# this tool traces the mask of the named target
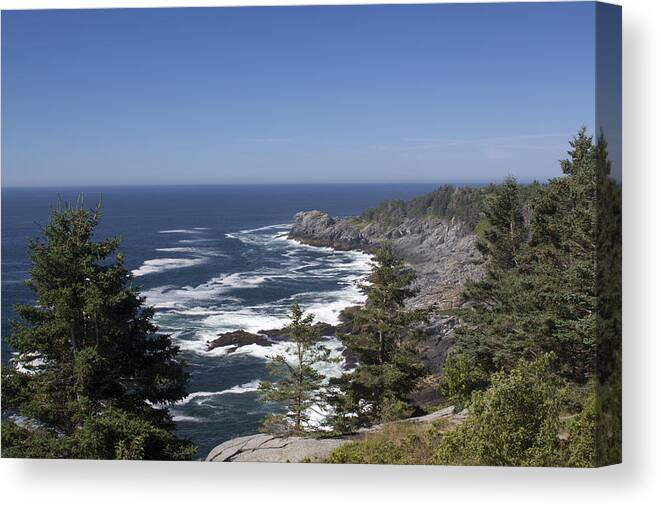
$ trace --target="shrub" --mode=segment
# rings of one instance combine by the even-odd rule
[[[435,464],[470,465],[535,466],[554,466],[562,462],[561,445],[558,435],[560,424],[559,418],[562,394],[559,384],[551,372],[551,355],[547,354],[531,362],[522,361],[509,373],[497,373],[492,376],[492,386],[484,392],[475,392],[472,397],[469,416],[462,426],[455,431],[443,436],[433,458]]]
[[[326,461],[328,463],[371,464],[430,464],[441,435],[440,431],[443,423],[441,422],[434,426],[412,423],[387,424],[380,433],[367,436],[365,440],[350,442],[334,450]]]
[[[489,376],[473,360],[472,362],[467,354],[459,352],[449,353],[443,368],[443,374],[440,384],[440,393],[451,402],[461,406],[470,399],[472,392],[487,387],[489,382]]]

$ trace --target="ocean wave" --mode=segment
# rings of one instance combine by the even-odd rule
[[[187,415],[175,410],[169,410],[173,421],[178,422],[193,422],[198,423],[203,422],[207,422],[208,420],[207,418],[191,416]]]
[[[182,239],[178,241],[178,243],[183,244],[196,244],[211,243],[216,241],[216,239],[212,238],[197,238],[193,239]]]
[[[187,303],[205,301],[212,301],[234,289],[244,289],[257,288],[269,279],[269,274],[252,271],[220,275],[196,286],[175,287],[171,285],[156,287],[142,292],[147,298],[148,303],[156,308],[180,308]],[[270,276],[276,276],[273,272]]]
[[[247,229],[239,231],[241,235],[242,234],[248,234],[256,232],[273,230],[274,229],[285,229],[289,230],[293,224],[291,223],[285,223],[283,224],[277,224],[260,227],[252,229]]]
[[[174,269],[179,269],[198,265],[206,262],[206,259],[201,257],[197,257],[193,258],[161,258],[146,260],[138,269],[132,270],[133,277],[138,277],[151,274],[158,273]]]
[[[231,387],[227,389],[219,391],[202,391],[191,393],[183,399],[175,402],[175,405],[185,405],[195,400],[201,399],[204,400],[209,398],[231,394],[240,394],[257,391],[259,386],[259,380],[254,380],[249,382]]]
[[[156,322],[165,332],[175,332],[174,340],[181,349],[202,357],[218,357],[246,355],[264,360],[279,354],[294,360],[291,342],[276,342],[269,347],[253,344],[240,347],[228,346],[207,350],[207,343],[222,333],[241,329],[254,333],[264,329],[277,329],[288,325],[290,308],[293,301],[299,302],[305,311],[315,315],[315,322],[326,322],[333,325],[339,324],[339,315],[344,308],[362,303],[365,299],[356,282],[365,278],[370,269],[371,255],[361,252],[352,251],[340,252],[326,247],[314,247],[286,239],[286,234],[289,224],[278,224],[226,234],[250,245],[260,244],[264,252],[276,250],[276,254],[268,253],[271,260],[279,258],[283,261],[280,268],[263,268],[249,271],[220,274],[199,285],[178,287],[169,285],[153,288],[144,292],[149,304],[157,307]],[[251,297],[235,291],[268,289],[285,280],[293,282],[292,288],[320,284],[324,289],[295,293],[279,299],[247,306],[241,298]],[[326,342],[337,360],[317,366],[326,377],[338,376],[344,367],[341,341],[331,337]]]
[[[284,357],[289,364],[295,364],[297,359],[295,343],[288,341],[277,342],[270,346],[264,346],[253,344],[240,347],[229,355],[247,355],[266,360],[278,356]],[[330,350],[329,361],[321,361],[312,365],[316,370],[327,378],[338,377],[342,374],[344,361],[342,354],[344,346],[340,340],[335,337],[329,337],[320,343]]]
[[[197,257],[224,258],[228,258],[229,255],[215,248],[187,246],[181,247],[168,247],[156,248],[154,251],[168,253],[179,253],[191,255]]]
[[[189,229],[174,229],[157,231],[161,234],[195,234],[205,230],[209,230],[206,228],[193,228]]]

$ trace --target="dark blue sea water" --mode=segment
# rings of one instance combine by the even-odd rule
[[[84,192],[85,202],[91,208],[102,195],[103,217],[97,237],[120,235],[126,260],[149,303],[157,308],[156,321],[161,330],[172,334],[190,368],[189,397],[171,408],[180,434],[192,440],[199,447],[198,457],[204,457],[215,444],[227,439],[256,432],[263,416],[275,409],[258,401],[257,382],[266,375],[266,357],[276,352],[273,347],[247,346],[231,352],[221,349],[206,353],[205,342],[222,332],[242,329],[253,331],[284,326],[289,305],[295,299],[319,320],[334,323],[340,310],[362,299],[354,284],[368,271],[368,258],[364,254],[304,246],[285,238],[295,212],[317,208],[340,216],[354,215],[384,199],[406,199],[434,189],[434,184],[407,185],[319,185],[217,186],[2,189],[2,337],[7,336],[14,303],[33,301],[31,292],[23,285],[30,267],[25,244],[48,221],[49,207],[59,198],[74,200],[78,192]],[[342,363],[329,363],[318,367],[329,376],[340,374]],[[332,338],[328,343],[335,356],[340,356],[341,344]],[[12,353],[2,341],[2,362],[9,361]],[[287,344],[280,344],[277,353],[287,353]]]

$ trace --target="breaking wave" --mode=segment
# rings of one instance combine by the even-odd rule
[[[196,402],[198,399],[199,405],[210,398],[230,394],[240,394],[257,391],[259,386],[259,380],[254,380],[244,384],[234,386],[224,390],[213,392],[203,391],[191,393],[183,399],[175,403],[175,405],[185,405],[191,402]]]
[[[298,302],[306,313],[313,313],[316,321],[337,325],[342,309],[364,302],[364,297],[357,285],[369,273],[371,257],[362,252],[341,251],[301,244],[286,237],[291,224],[277,224],[227,233],[218,238],[206,229],[172,229],[159,232],[174,235],[172,244],[161,244],[154,250],[168,254],[168,258],[147,260],[132,273],[137,277],[178,268],[166,285],[152,286],[143,291],[148,304],[156,308],[155,322],[162,331],[170,333],[189,364],[203,375],[210,368],[226,368],[233,373],[238,364],[257,369],[252,375],[254,380],[223,389],[214,389],[218,383],[211,379],[198,384],[207,388],[193,392],[175,404],[172,411],[173,419],[184,424],[213,421],[229,402],[225,396],[243,396],[257,391],[264,363],[278,354],[293,363],[296,357],[293,342],[275,341],[267,345],[254,344],[220,347],[208,351],[208,343],[220,334],[241,329],[253,333],[269,329],[280,329],[288,325],[291,303]],[[321,341],[330,351],[329,360],[313,365],[327,380],[341,375],[345,367],[343,342],[333,336],[327,336]],[[189,272],[203,277],[195,279],[188,277],[185,268],[204,264],[204,269]],[[316,407],[314,417],[320,424],[324,415],[322,408]],[[254,401],[236,399],[233,403],[254,403]],[[185,239],[177,238],[176,234],[185,235]],[[262,366],[253,366],[256,360]]]
[[[138,269],[132,270],[133,277],[138,277],[151,274],[159,273],[174,269],[179,269],[203,264],[207,260],[203,257],[197,257],[193,258],[159,258],[147,260]]]

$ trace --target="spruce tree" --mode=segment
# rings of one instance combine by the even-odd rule
[[[262,393],[262,400],[283,403],[286,409],[285,413],[267,416],[263,422],[263,430],[270,433],[281,434],[300,434],[314,429],[311,420],[315,406],[322,401],[321,390],[324,384],[324,376],[313,368],[316,363],[329,360],[330,350],[318,342],[318,330],[313,326],[314,314],[304,314],[297,302],[292,304],[290,316],[291,321],[284,331],[293,343],[293,362],[282,355],[271,357],[267,366],[277,380],[260,382],[259,388]]]
[[[28,285],[36,295],[35,303],[15,306],[20,319],[12,323],[11,334],[7,339],[15,355],[10,364],[3,368],[2,408],[5,416],[2,428],[2,450],[5,457],[180,460],[191,458],[194,448],[174,435],[174,424],[166,406],[184,397],[187,375],[169,336],[160,334],[152,321],[154,310],[144,304],[145,300],[133,285],[130,272],[126,269],[117,238],[95,241],[93,235],[101,217],[100,208],[85,211],[80,198],[77,205],[59,205],[52,210],[49,223],[42,229],[42,236],[28,242],[32,265]]]
[[[484,238],[477,243],[480,251],[487,257],[489,268],[494,271],[505,271],[516,267],[517,255],[525,240],[525,233],[523,206],[519,188],[515,178],[510,176],[504,180],[503,184],[497,186],[485,199],[484,212],[488,225],[484,233]]]
[[[532,213],[529,230],[523,234],[530,239],[521,243],[509,266],[503,260],[502,242],[491,242],[486,250],[488,273],[482,281],[467,283],[464,296],[470,307],[460,313],[464,322],[459,330],[455,351],[467,354],[483,371],[493,372],[514,367],[519,359],[531,360],[546,352],[553,352],[556,371],[566,379],[582,385],[594,375],[597,339],[596,216],[597,149],[584,128],[570,142],[569,158],[560,162],[564,176],[551,179],[545,187],[537,189],[530,202]],[[496,218],[504,214],[488,207],[485,213],[490,218],[489,231],[499,230],[497,237],[507,236],[507,222]],[[488,206],[497,206],[503,199],[492,199]],[[500,192],[512,192],[512,187],[506,183]]]
[[[376,251],[367,283],[361,284],[360,289],[366,297],[365,305],[354,313],[353,333],[342,337],[347,347],[356,355],[358,363],[355,370],[333,381],[329,399],[334,408],[333,424],[338,430],[345,431],[374,423],[408,416],[412,412],[408,396],[425,370],[415,348],[415,338],[420,336],[415,327],[426,319],[427,312],[422,310],[409,310],[405,308],[405,301],[417,292],[411,287],[416,275],[394,252],[391,244],[387,243]]]

